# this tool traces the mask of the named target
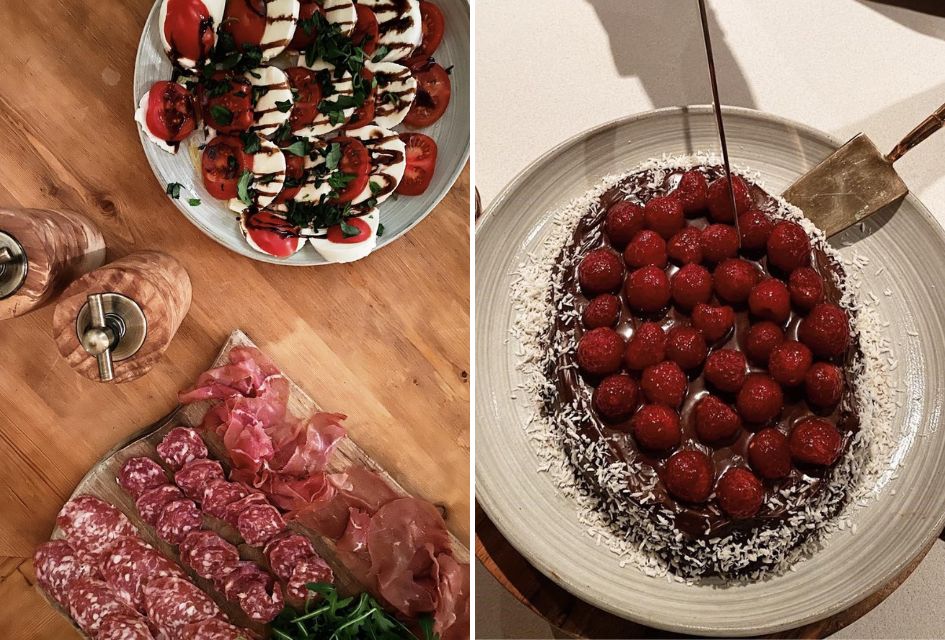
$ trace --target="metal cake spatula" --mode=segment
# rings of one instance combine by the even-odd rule
[[[945,125],[945,105],[942,105],[901,140],[890,153],[883,155],[865,134],[860,133],[800,178],[783,193],[784,198],[801,209],[829,237],[859,222],[882,208],[905,196],[909,191],[892,164],[914,147]]]

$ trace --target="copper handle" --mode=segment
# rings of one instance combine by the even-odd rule
[[[924,120],[904,137],[892,150],[886,157],[887,162],[893,163],[932,134],[945,126],[945,103]]]

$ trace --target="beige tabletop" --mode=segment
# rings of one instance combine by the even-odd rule
[[[476,4],[476,183],[486,208],[507,182],[541,154],[572,135],[615,118],[658,107],[711,102],[696,0],[478,0]],[[844,139],[863,131],[885,150],[945,100],[945,9],[939,1],[901,0],[887,2],[795,0],[708,0],[722,103],[758,109],[809,124]],[[940,576],[945,566],[945,543],[939,540],[913,575],[885,602],[835,636],[849,638],[942,637],[940,608],[945,592]],[[550,637],[550,627],[507,594],[482,567],[477,567],[477,638]],[[945,133],[939,133],[896,164],[904,180],[941,223],[945,224]]]

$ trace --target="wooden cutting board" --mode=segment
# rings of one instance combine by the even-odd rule
[[[93,466],[76,487],[69,499],[84,494],[95,495],[119,508],[138,529],[140,536],[166,556],[179,563],[176,547],[161,541],[155,534],[154,529],[139,517],[133,499],[116,483],[119,470],[128,458],[144,456],[159,460],[155,447],[169,430],[180,425],[195,427],[200,425],[211,401],[176,407],[170,414],[135,434],[111,450]],[[378,473],[396,490],[405,495],[409,495],[398,482],[368,455],[355,441],[348,437],[341,441],[329,461],[328,472],[340,472],[352,465],[362,465]],[[356,593],[364,590],[340,561],[333,541],[296,523],[289,523],[292,529],[310,539],[318,552],[331,566],[335,573],[336,584],[344,593]],[[264,626],[251,622],[239,609],[222,598],[209,581],[198,577],[188,570],[191,579],[212,596],[223,611],[237,624],[263,632]],[[322,409],[307,393],[289,379],[291,389],[288,406],[289,413],[297,417],[303,417]],[[240,543],[239,533],[229,525],[219,523],[212,528],[238,547],[242,559],[265,562],[261,550]],[[211,366],[225,364],[232,348],[242,346],[257,347],[246,334],[238,330],[232,333]],[[218,459],[229,472],[227,453],[219,439],[202,432],[212,458]],[[469,550],[456,536],[450,533],[456,559],[462,562],[469,562]],[[46,601],[68,619],[70,615],[37,588]],[[52,540],[62,538],[62,532],[57,525],[51,536]]]

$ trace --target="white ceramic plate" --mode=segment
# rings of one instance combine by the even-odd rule
[[[476,233],[477,313],[476,469],[477,499],[506,538],[537,568],[579,598],[627,619],[676,632],[722,636],[749,635],[786,630],[834,614],[868,596],[894,576],[943,529],[945,509],[945,430],[937,431],[942,419],[945,366],[942,342],[945,329],[941,287],[945,279],[945,233],[915,196],[908,196],[891,215],[882,213],[869,222],[870,235],[846,234],[845,241],[855,239],[855,251],[872,259],[860,291],[879,297],[878,316],[891,324],[886,331],[899,364],[891,373],[893,386],[902,389],[904,400],[890,428],[902,433],[894,456],[903,461],[897,478],[883,478],[880,497],[855,514],[857,533],[838,532],[812,557],[797,563],[794,571],[743,586],[694,586],[647,577],[631,564],[621,569],[615,556],[595,540],[577,520],[574,501],[558,493],[549,476],[538,472],[539,458],[521,428],[530,413],[524,398],[510,399],[510,391],[521,379],[508,333],[513,313],[509,297],[511,272],[545,237],[550,212],[583,194],[606,175],[628,171],[644,159],[669,154],[686,154],[718,147],[715,125],[710,107],[660,109],[613,122],[580,135],[551,150],[515,179],[493,203]],[[733,162],[759,171],[769,192],[778,193],[840,145],[836,139],[804,126],[752,110],[726,108],[726,131]]]
[[[469,5],[467,0],[438,0],[437,4],[444,13],[446,24],[444,38],[436,53],[437,60],[445,67],[453,66],[451,77],[452,95],[450,105],[442,118],[432,126],[421,131],[434,139],[438,146],[437,168],[430,186],[422,196],[413,197],[397,196],[380,205],[380,221],[385,227],[384,235],[378,239],[377,250],[397,239],[426,217],[447,193],[463,169],[469,154],[470,55],[469,38]],[[139,135],[146,155],[154,173],[163,188],[174,181],[183,185],[180,200],[172,200],[187,219],[208,236],[231,250],[253,259],[271,263],[304,266],[328,264],[310,245],[290,258],[280,259],[253,250],[245,241],[239,229],[236,214],[227,209],[224,202],[216,200],[208,194],[184,144],[176,155],[165,153],[144,136],[139,127]],[[164,54],[159,34],[159,0],[157,0],[146,22],[138,48],[135,66],[133,106],[128,115],[129,126],[134,125],[133,113],[142,95],[157,81],[171,79],[172,65]],[[194,196],[203,203],[192,208],[186,201]]]

